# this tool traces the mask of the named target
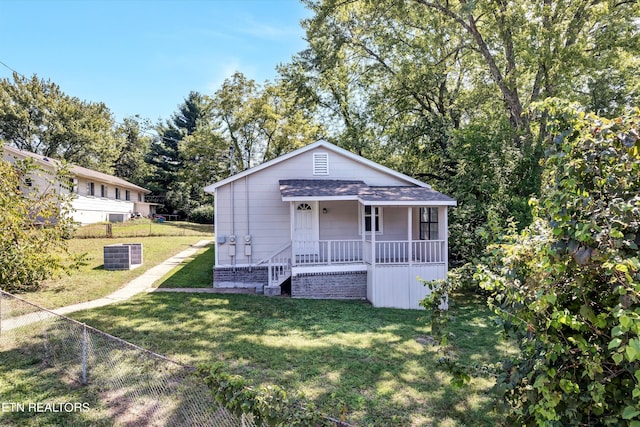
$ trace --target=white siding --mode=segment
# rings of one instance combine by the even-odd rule
[[[361,163],[340,154],[319,147],[318,149],[303,153],[264,170],[255,173],[250,177],[267,176],[274,178],[276,182],[280,179],[319,179],[342,180],[361,180],[371,186],[410,185],[410,183],[392,175],[375,170]],[[329,170],[329,174],[321,176],[313,175],[313,154],[319,152],[328,152]]]
[[[332,201],[328,202],[320,202],[319,210],[320,232],[320,240],[354,240],[361,239],[359,232],[359,210],[357,201]],[[323,213],[323,209],[327,209],[327,213]]]
[[[133,212],[134,206],[133,202],[129,201],[108,199],[97,197],[91,197],[80,195],[76,195],[72,201],[73,210],[72,215],[73,220],[80,223],[85,224],[107,221],[109,213],[120,214],[125,214],[125,220],[129,218],[130,213]]]
[[[417,277],[428,280],[446,279],[446,264],[437,264],[435,265],[416,265],[412,266],[404,265],[381,266],[369,267],[368,282],[368,298],[374,307],[385,307],[411,309],[423,309],[419,305],[420,300],[429,294],[430,290],[419,281]],[[375,269],[372,276],[371,271]]]
[[[253,264],[273,254],[277,249],[290,240],[289,203],[281,200],[279,189],[278,179],[268,179],[251,175],[231,183],[216,190],[216,236],[225,236],[227,243],[218,244],[218,265],[245,264]],[[251,256],[245,255],[244,235],[252,235]],[[229,235],[236,235],[238,243],[234,247],[228,243]],[[235,253],[235,258],[231,257],[229,253]]]
[[[227,243],[217,244],[218,265],[245,264],[253,264],[271,255],[291,239],[289,202],[282,202],[279,187],[279,179],[320,179],[314,172],[313,153],[328,151],[321,147],[316,150],[311,150],[222,186],[216,190],[216,235],[226,237]],[[392,175],[375,170],[340,154],[329,151],[329,174],[321,179],[342,180],[362,180],[369,185],[408,185],[408,183]],[[320,239],[338,238],[345,239],[358,239],[358,215],[356,202],[345,203],[344,208],[339,208],[333,204],[326,204],[320,203]],[[348,224],[343,224],[333,229],[329,222],[331,211],[338,217],[346,220],[349,212],[354,213]],[[246,256],[243,237],[248,234],[252,235],[251,256]],[[238,239],[235,249],[228,242],[228,236],[234,234]],[[353,227],[348,237],[341,233]],[[325,215],[321,213],[323,207],[327,207],[329,213]],[[235,253],[235,260],[228,254]]]

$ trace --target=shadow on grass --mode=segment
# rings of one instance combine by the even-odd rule
[[[479,379],[462,389],[451,388],[449,375],[439,364],[436,348],[421,344],[418,338],[429,336],[428,313],[408,310],[376,309],[364,302],[350,302],[268,298],[256,296],[228,295],[148,294],[121,304],[75,314],[79,319],[142,346],[192,364],[224,361],[234,373],[253,379],[257,385],[277,384],[292,392],[303,392],[328,414],[335,416],[345,410],[350,422],[375,426],[398,425],[495,425],[500,422],[492,412],[491,379]],[[490,313],[482,303],[469,298],[452,310],[455,316],[454,325],[462,334],[455,340],[462,358],[470,360],[496,360],[502,355],[498,341],[500,333],[490,320]]]
[[[93,331],[88,331],[86,351],[78,337],[82,330],[81,325],[60,319],[47,323],[40,333],[35,325],[5,333],[0,344],[0,357],[3,362],[0,366],[0,395],[4,404],[0,416],[0,425],[43,426],[55,425],[73,426],[204,425],[226,425],[231,415],[220,411],[201,379],[189,369],[149,354]],[[81,385],[81,357],[84,353],[88,383]],[[13,411],[6,403],[14,401]]]
[[[160,283],[158,287],[163,288],[211,288],[213,281],[213,267],[215,260],[215,245],[210,245],[205,251],[196,255],[189,257],[187,261],[173,271]]]
[[[14,406],[12,410],[0,411],[0,424],[11,426],[37,426],[54,425],[77,426],[89,425],[96,426],[110,426],[114,424],[109,414],[101,410],[96,390],[81,386],[79,382],[69,378],[69,372],[61,367],[51,366],[48,360],[45,341],[41,336],[29,338],[28,342],[16,348],[7,349],[0,346],[0,379],[0,394],[3,402],[12,402],[23,406]],[[69,410],[64,410],[64,404],[85,405],[80,408],[66,406]],[[2,339],[5,343],[8,335],[5,331]],[[48,411],[46,405],[50,405]]]

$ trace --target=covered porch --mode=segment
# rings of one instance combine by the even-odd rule
[[[428,291],[416,277],[432,280],[446,277],[447,265],[447,207],[456,204],[453,200],[427,187],[371,187],[360,181],[302,180],[280,180],[282,200],[289,203],[291,235],[290,244],[284,247],[278,260],[273,260],[268,277],[281,280],[282,274],[271,274],[288,262],[293,281],[298,276],[350,274],[362,271],[366,276],[366,298],[375,306],[386,307],[419,308],[417,303]]]

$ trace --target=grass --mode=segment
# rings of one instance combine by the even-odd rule
[[[142,346],[189,364],[223,361],[236,373],[252,379],[258,384],[278,384],[292,391],[302,392],[328,413],[335,415],[345,410],[350,421],[360,425],[384,426],[388,425],[427,426],[495,425],[498,421],[492,411],[491,378],[478,378],[463,389],[455,389],[449,384],[450,376],[437,362],[440,356],[433,347],[426,344],[430,331],[422,312],[390,309],[375,309],[363,302],[303,300],[242,295],[158,294],[141,295],[120,304],[74,314],[74,318]],[[462,295],[458,306],[453,308],[455,344],[462,360],[473,363],[496,360],[512,349],[499,341],[499,331],[490,320],[491,314],[480,300],[471,295]]]
[[[141,218],[121,223],[116,223],[110,224],[112,229],[112,237],[116,238],[121,237],[138,237],[161,236],[211,236],[213,233],[213,225],[199,224],[180,221],[162,222],[164,223],[154,222],[148,219]],[[74,238],[106,238],[107,223],[101,223],[83,226],[77,229],[74,234]]]
[[[65,275],[45,282],[39,291],[20,294],[24,299],[48,308],[56,308],[76,303],[93,300],[110,294],[149,269],[203,239],[212,239],[213,235],[196,234],[198,235],[163,237],[138,237],[133,240],[131,238],[71,239],[69,243],[70,250],[74,253],[87,253],[87,264],[78,270],[72,272],[70,276]],[[119,271],[108,271],[103,269],[103,249],[105,245],[115,244],[125,242],[143,243],[143,265],[133,270]]]
[[[383,426],[492,426],[502,422],[493,411],[492,378],[477,378],[462,389],[452,388],[447,371],[438,364],[439,354],[436,347],[429,345],[428,313],[408,310],[376,309],[363,302],[307,300],[241,295],[143,293],[126,302],[73,314],[74,318],[146,348],[192,365],[222,361],[235,373],[243,375],[260,385],[277,384],[292,392],[303,393],[329,415],[337,416],[345,411],[348,420],[358,425]],[[0,353],[3,361],[0,371],[0,394],[7,401],[90,401],[99,406],[99,398],[90,388],[81,390],[60,380],[58,372],[45,368],[23,348]],[[515,350],[500,340],[500,332],[491,320],[492,314],[480,298],[471,294],[454,295],[452,331],[457,335],[453,342],[462,362],[479,363],[497,360]],[[26,296],[28,300],[44,300],[46,305],[56,304],[57,294],[65,294],[67,303],[89,287],[99,294],[128,280],[126,274],[140,274],[140,269],[129,272],[105,272],[100,266],[102,244],[116,243],[118,239],[75,240],[71,241],[79,250],[88,249],[81,244],[93,245],[93,261],[82,273],[72,276],[73,284],[53,284],[40,293]],[[190,263],[174,270],[159,282],[164,287],[211,286],[212,247],[201,251]],[[156,237],[140,238],[145,247],[145,261],[165,259],[159,253],[172,250],[177,252],[200,238],[189,241],[187,236],[168,239]],[[69,425],[110,425],[102,412],[95,410],[92,414],[75,414],[62,423]],[[59,419],[38,419],[23,423],[27,425],[60,424]]]
[[[163,288],[211,288],[213,281],[213,266],[215,262],[215,246],[211,245],[208,247],[201,249],[184,263],[176,267],[159,281],[158,287]]]
[[[0,413],[0,424],[4,426],[86,426],[109,426],[114,425],[105,410],[93,410],[101,405],[98,391],[81,386],[77,383],[69,380],[68,373],[64,368],[48,366],[42,358],[43,350],[36,344],[38,337],[26,337],[31,340],[18,347],[5,346],[5,342],[11,333],[4,332],[0,345],[0,355],[2,359],[0,366],[0,404],[4,402],[5,406]],[[68,402],[73,403],[86,403],[90,411],[56,412],[50,411],[36,412],[29,408],[29,404],[53,404],[62,405]],[[24,412],[16,406],[12,408],[6,405],[11,403],[24,405]]]

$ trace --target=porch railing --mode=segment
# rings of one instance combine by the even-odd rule
[[[292,261],[294,265],[318,265],[372,263],[371,240],[335,240],[301,241],[292,241],[293,254]],[[375,241],[375,264],[405,264],[414,263],[418,264],[435,263],[442,263],[446,261],[446,245],[444,240],[421,240],[417,241]]]
[[[444,240],[420,240],[418,241],[381,241],[375,242],[376,248],[376,258],[375,262],[378,264],[396,264],[419,263],[440,263],[445,262],[446,247]]]
[[[363,244],[362,240],[334,240],[302,241],[293,241],[294,258],[296,265],[340,264],[359,263],[363,263]]]
[[[268,267],[268,286],[278,286],[291,276],[291,267],[292,263],[291,259],[292,255],[291,249],[293,245],[289,242],[272,255],[265,259],[258,262],[258,265],[262,265],[266,264]]]

